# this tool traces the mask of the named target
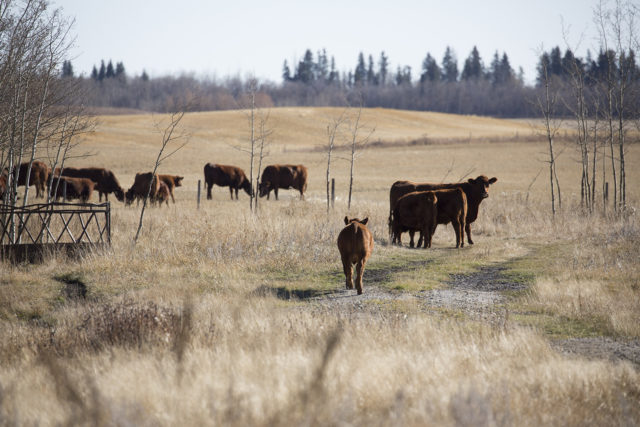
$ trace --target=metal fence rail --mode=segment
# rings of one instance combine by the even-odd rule
[[[0,205],[0,244],[2,248],[0,255],[5,258],[9,255],[15,257],[16,253],[29,252],[42,252],[43,248],[52,249],[63,248],[67,251],[82,247],[83,248],[111,246],[110,202],[101,204],[81,203],[61,203],[35,204],[22,207],[14,207],[6,205]]]

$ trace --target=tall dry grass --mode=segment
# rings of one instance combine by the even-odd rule
[[[436,425],[592,425],[636,423],[640,420],[639,370],[628,363],[567,358],[553,351],[540,331],[509,321],[498,326],[479,323],[460,316],[433,316],[414,306],[379,311],[376,301],[356,301],[341,306],[276,298],[268,289],[283,287],[314,290],[341,289],[343,282],[335,238],[344,224],[346,164],[335,164],[338,198],[335,211],[327,217],[322,178],[323,155],[315,150],[290,152],[276,144],[270,160],[306,163],[310,169],[309,191],[305,203],[285,191],[279,202],[261,200],[259,214],[250,214],[245,193],[238,202],[228,200],[227,189],[214,189],[214,198],[196,209],[195,190],[205,160],[242,165],[245,160],[209,128],[201,133],[213,139],[198,138],[167,164],[164,172],[185,174],[185,186],[176,190],[177,204],[149,211],[138,245],[131,245],[139,210],[114,204],[112,249],[72,262],[58,256],[34,266],[2,264],[0,271],[0,418],[2,424],[41,425],[79,424],[194,425],[280,425],[285,424]],[[604,322],[612,335],[639,337],[638,258],[639,226],[633,209],[624,217],[580,214],[575,189],[580,179],[569,155],[560,159],[565,208],[552,220],[542,178],[535,181],[542,144],[500,142],[369,149],[357,160],[353,216],[368,216],[376,244],[369,269],[424,257],[443,283],[450,269],[473,271],[477,266],[519,260],[538,276],[521,303],[535,311]],[[473,227],[476,245],[455,251],[451,227],[438,227],[432,251],[415,251],[387,246],[388,188],[395,179],[451,180],[482,173],[499,178]],[[115,123],[100,130],[94,147],[102,147],[101,158],[127,185],[135,172],[144,170],[153,137],[110,118]],[[86,299],[65,292],[69,276],[86,285]],[[627,160],[635,165],[640,153],[633,145]],[[125,142],[139,134],[146,137],[139,147]],[[633,188],[629,200],[637,207],[638,195]],[[629,180],[637,180],[639,171],[629,170]],[[136,155],[116,155],[119,147]],[[300,122],[292,111],[291,122]],[[411,276],[417,283],[427,279]]]

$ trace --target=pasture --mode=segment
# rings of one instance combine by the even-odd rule
[[[260,199],[258,214],[249,212],[249,197],[241,190],[238,201],[230,200],[228,188],[214,187],[211,201],[203,190],[200,210],[196,206],[197,183],[207,162],[237,165],[249,173],[249,156],[233,146],[248,147],[249,127],[244,112],[188,113],[182,124],[191,134],[188,144],[162,164],[159,173],[184,175],[183,186],[175,189],[176,204],[147,210],[140,240],[132,245],[141,208],[123,206],[112,197],[112,250],[73,261],[58,257],[36,265],[0,264],[0,420],[1,424],[184,425],[602,425],[640,423],[640,227],[636,212],[640,199],[640,145],[630,145],[627,160],[629,212],[624,216],[580,214],[580,157],[572,143],[561,141],[558,169],[563,207],[554,220],[550,214],[546,144],[527,122],[442,114],[378,109],[363,110],[363,123],[376,130],[356,160],[352,206],[347,213],[349,166],[346,149],[336,149],[332,166],[337,198],[334,210],[327,214],[325,192],[327,126],[342,110],[329,108],[283,108],[271,110],[268,125],[273,131],[264,165],[275,163],[305,164],[310,175],[304,202],[296,190],[280,190],[280,201]],[[482,175],[496,178],[472,228],[475,244],[456,249],[452,226],[438,226],[430,249],[411,249],[388,244],[389,187],[397,180],[452,182]],[[166,116],[139,115],[101,116],[95,133],[88,135],[75,154],[89,153],[93,156],[69,160],[69,166],[103,166],[113,171],[126,191],[137,172],[151,171],[162,138],[152,125]],[[336,240],[346,216],[367,218],[376,245],[364,273],[363,296],[346,289]]]

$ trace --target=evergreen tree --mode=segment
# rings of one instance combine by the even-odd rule
[[[500,83],[508,83],[514,79],[515,72],[511,66],[506,52],[504,52],[500,62],[500,75],[501,79]]]
[[[398,66],[397,69],[395,81],[396,81],[396,85],[401,86],[411,86],[412,77],[411,76],[411,66],[406,66],[402,67]]]
[[[335,63],[335,59],[332,55],[330,65],[330,70],[328,79],[329,83],[339,82],[339,74],[337,70],[336,69]]]
[[[106,72],[106,68],[104,62],[104,60],[101,60],[101,65],[98,74],[98,79],[99,81],[103,81],[105,77]]]
[[[115,77],[115,72],[114,67],[111,60],[109,60],[106,70],[105,78],[111,78]]]
[[[314,78],[314,74],[315,64],[313,60],[313,55],[311,50],[307,49],[304,56],[302,61],[299,62],[295,77],[294,79],[301,82],[305,83],[309,83],[313,82]]]
[[[550,64],[550,57],[547,52],[543,52],[539,60],[537,67],[537,74],[536,81],[538,86],[543,86],[545,79],[544,71],[546,67],[548,73],[549,72]]]
[[[484,74],[484,67],[478,51],[475,45],[469,56],[465,61],[465,62],[461,76],[461,80],[473,80],[480,79]]]
[[[366,79],[368,85],[376,85],[378,84],[376,76],[374,69],[374,61],[372,55],[369,55],[368,60],[367,76]]]
[[[326,49],[322,49],[324,50],[318,52],[317,55],[318,58],[316,66],[315,77],[317,80],[324,81],[328,80],[329,69],[329,65],[326,52]]]
[[[378,62],[379,68],[379,72],[378,70],[377,78],[379,85],[384,86],[386,85],[389,64],[388,59],[383,50],[380,55],[379,64]]]
[[[448,45],[443,58],[442,65],[442,77],[444,81],[449,82],[456,82],[458,77],[458,71],[457,60],[454,52]]]
[[[364,56],[362,52],[360,52],[358,58],[357,65],[354,74],[354,83],[356,86],[360,86],[364,84],[366,76],[366,68],[365,63]]]
[[[287,82],[292,80],[290,68],[289,68],[287,60],[285,59],[283,66],[283,70],[282,77],[284,82]]]
[[[62,77],[64,78],[69,77],[73,77],[74,73],[73,68],[71,61],[66,60],[68,61],[63,61],[62,68]]]
[[[564,72],[562,65],[562,60],[560,48],[557,46],[551,50],[550,55],[549,73],[553,75],[562,76]]]
[[[144,69],[141,75],[141,80],[145,82],[149,81],[150,79],[148,75]]]
[[[92,79],[96,81],[99,79],[98,71],[95,65],[94,65],[92,69],[91,76]]]
[[[422,73],[420,77],[421,84],[427,81],[433,82],[437,82],[441,80],[441,71],[435,59],[428,53],[422,64]]]
[[[116,62],[115,77],[121,79],[122,79],[126,76],[125,69],[123,62],[118,62],[117,64]]]

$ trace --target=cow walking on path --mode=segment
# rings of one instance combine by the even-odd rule
[[[353,264],[355,264],[357,275],[355,284],[358,295],[363,294],[362,282],[365,265],[372,252],[374,245],[373,236],[366,226],[369,218],[366,218],[361,221],[356,218],[350,219],[345,216],[344,221],[346,226],[339,234],[337,242],[340,253],[346,280],[346,289],[353,289]]]

